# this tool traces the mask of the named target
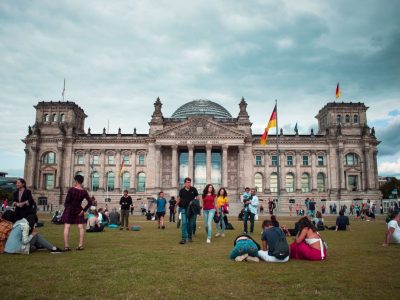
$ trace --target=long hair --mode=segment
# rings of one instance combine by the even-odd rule
[[[204,198],[208,193],[208,189],[211,185],[212,186],[212,190],[211,193],[214,197],[215,193],[215,190],[212,184],[207,184],[204,189],[203,192],[202,197]]]
[[[223,197],[226,198],[228,195],[225,188],[222,187],[218,190],[217,197],[221,196],[221,190],[225,190],[224,191]]]
[[[17,180],[21,182],[24,188],[26,189],[26,181],[22,178],[18,178]]]
[[[275,215],[271,215],[271,222],[274,227],[279,227],[279,222],[278,222],[276,217]]]
[[[299,234],[304,228],[308,228],[310,229],[314,232],[316,232],[317,231],[315,227],[312,222],[311,222],[307,216],[303,216],[299,221]]]

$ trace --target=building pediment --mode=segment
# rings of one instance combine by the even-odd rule
[[[188,138],[203,137],[207,137],[211,139],[226,138],[246,138],[246,134],[239,130],[221,124],[211,119],[202,117],[196,117],[188,120],[177,125],[166,128],[161,131],[154,134],[154,138],[166,138],[177,137],[181,138],[183,137]]]

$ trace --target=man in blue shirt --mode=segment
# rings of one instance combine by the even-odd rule
[[[244,217],[244,234],[248,234],[247,222],[250,217],[250,233],[254,233],[254,225],[255,215],[257,214],[259,202],[258,198],[255,193],[255,189],[252,189],[250,199],[249,199],[243,203],[248,206],[248,212],[245,212]]]
[[[158,199],[156,201],[157,209],[156,211],[158,223],[158,228],[161,229],[159,228],[165,229],[164,222],[165,213],[166,209],[166,204],[167,202],[165,198],[164,199],[164,194],[161,190],[158,195]]]

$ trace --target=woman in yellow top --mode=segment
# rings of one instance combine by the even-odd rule
[[[224,234],[226,223],[225,225],[224,219],[224,215],[225,215],[224,211],[224,207],[227,207],[229,200],[227,196],[228,196],[226,191],[225,188],[220,188],[217,194],[217,213],[220,217],[220,221],[216,225],[216,234],[215,236],[217,237],[221,235],[222,237],[226,236]]]

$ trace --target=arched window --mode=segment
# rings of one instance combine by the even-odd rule
[[[353,153],[350,153],[345,156],[345,165],[349,166],[358,165],[359,163],[359,162],[357,154]]]
[[[337,116],[337,123],[341,123],[341,116],[339,113]]]
[[[49,114],[45,113],[47,114],[44,114],[43,118],[43,122],[45,122],[45,123],[50,121],[50,119]]]
[[[358,123],[358,116],[356,113],[353,117],[353,121],[354,123]]]
[[[350,115],[346,115],[345,117],[345,121],[346,123],[350,123]]]
[[[93,172],[92,175],[91,187],[93,191],[97,191],[99,188],[99,173],[97,172]]]
[[[122,175],[122,189],[125,190],[129,190],[130,186],[130,174],[128,172],[124,172]]]
[[[263,188],[263,178],[262,174],[258,173],[256,173],[254,177],[254,184],[257,192],[262,192]]]
[[[145,165],[145,154],[139,154],[138,157],[138,165]]]
[[[56,164],[56,154],[53,152],[48,152],[44,154],[42,159],[42,163],[45,164]]]
[[[278,183],[277,178],[278,180],[277,173],[272,173],[270,177],[270,191],[273,192],[277,192],[278,187]]]
[[[145,173],[141,172],[137,175],[137,192],[145,192],[146,184],[146,177]]]
[[[319,192],[325,192],[326,188],[325,180],[325,176],[324,173],[318,173],[317,178],[317,188]]]
[[[286,176],[285,182],[286,190],[289,194],[290,193],[294,192],[294,175],[292,173],[288,173]]]
[[[301,181],[302,191],[303,193],[307,193],[310,192],[310,177],[307,173],[303,173],[302,178],[301,176]]]
[[[53,114],[52,117],[52,122],[57,122],[58,120],[58,115],[57,114]]]
[[[60,120],[63,124],[65,121],[65,114],[61,114],[60,116]]]
[[[113,172],[108,172],[107,175],[107,190],[110,191],[114,191],[115,185],[115,176]]]

